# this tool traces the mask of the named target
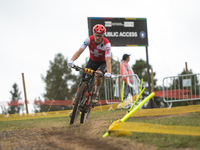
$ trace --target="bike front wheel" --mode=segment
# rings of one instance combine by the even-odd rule
[[[74,103],[74,106],[71,117],[70,124],[75,124],[76,121],[80,112],[79,108],[80,104],[82,101],[83,100],[85,99],[87,95],[86,96],[87,88],[87,84],[84,82],[83,82],[80,87],[79,90],[78,95],[77,93],[77,97]]]
[[[80,122],[81,124],[86,123],[89,117],[89,116],[91,109],[92,108],[88,108],[87,112],[82,112]]]
[[[85,104],[85,110],[82,112],[80,122],[81,124],[86,123],[89,117],[90,112],[93,106],[93,104],[91,104],[92,96],[94,92],[95,88],[94,85],[91,91],[91,95],[88,97],[87,101],[88,99],[88,104]]]

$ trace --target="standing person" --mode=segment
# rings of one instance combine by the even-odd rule
[[[130,54],[124,54],[122,58],[122,60],[120,66],[120,74],[124,76],[130,75],[134,75],[134,73],[132,69],[129,65],[128,63],[130,60]],[[125,83],[124,94],[124,98],[127,98],[129,93],[133,96],[134,95],[133,91],[133,87],[129,86],[131,83],[131,85],[135,84],[134,81],[134,76],[131,76],[122,78],[123,79]],[[128,80],[129,77],[129,83],[128,83],[127,79]]]
[[[89,47],[90,57],[90,58],[86,66],[86,68],[89,68],[100,73],[103,73],[105,77],[111,77],[111,45],[107,38],[104,37],[105,31],[106,33],[106,28],[102,25],[100,24],[98,24],[93,27],[93,35],[86,38],[81,46],[77,52],[76,50],[76,52],[69,61],[68,64],[68,66],[73,68],[74,66],[74,62],[82,53],[86,48],[87,46]],[[100,87],[102,83],[102,78],[97,74],[95,74],[95,90],[92,99],[92,101],[94,104],[98,102],[98,96]],[[82,79],[84,78],[86,74],[84,72],[82,75]]]

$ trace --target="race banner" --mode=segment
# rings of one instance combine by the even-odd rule
[[[101,24],[105,26],[106,27],[106,31],[105,36],[110,42],[112,46],[148,46],[147,26],[147,22],[146,18],[112,18],[94,17],[88,17],[88,26],[89,36],[93,34],[93,32],[92,30],[94,25],[99,24]]]

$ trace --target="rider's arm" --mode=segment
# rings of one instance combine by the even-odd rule
[[[86,38],[77,52],[72,56],[71,60],[75,61],[81,54],[86,48],[88,46],[90,42],[90,38],[88,38],[90,37]]]
[[[79,50],[72,56],[71,60],[75,61],[81,54],[84,50],[83,48],[79,48]]]
[[[106,60],[107,72],[111,74],[111,57],[106,57]]]

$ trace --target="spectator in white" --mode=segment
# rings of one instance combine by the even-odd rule
[[[132,54],[124,54],[122,58],[122,60],[120,66],[120,74],[124,76],[130,75],[134,75],[134,73],[132,69],[129,65],[128,63],[130,60],[130,55]],[[124,99],[127,98],[129,93],[133,96],[134,92],[133,94],[133,88],[130,86],[128,85],[132,84],[133,86],[134,82],[134,76],[128,76],[130,77],[125,77],[121,79],[124,80],[125,84],[124,93]],[[129,83],[128,81],[129,79]]]

